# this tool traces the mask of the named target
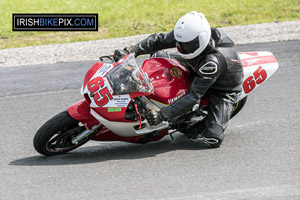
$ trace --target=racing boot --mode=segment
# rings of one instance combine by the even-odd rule
[[[204,123],[198,123],[189,129],[187,136],[191,141],[198,142],[200,142],[208,145],[213,148],[219,148],[224,138],[225,137],[223,128],[220,126],[215,124],[211,124],[208,126],[204,126]]]

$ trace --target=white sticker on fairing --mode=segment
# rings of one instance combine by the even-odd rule
[[[113,65],[111,64],[103,64],[100,68],[97,73],[97,77],[98,76],[104,77],[113,67]]]
[[[202,66],[199,70],[200,73],[203,74],[208,75],[215,74],[217,71],[217,64],[211,61],[209,61],[209,62]]]
[[[107,106],[104,107],[127,107],[129,103],[131,100],[130,96],[127,94],[125,95],[117,95],[113,96],[113,100],[111,100]]]

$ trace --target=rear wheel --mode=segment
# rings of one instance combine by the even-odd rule
[[[244,106],[247,100],[247,96],[245,97],[239,101],[237,103],[235,106],[235,107],[231,115],[230,119],[234,117],[236,114],[240,112],[240,111]]]
[[[74,149],[82,145],[91,139],[87,137],[78,143],[74,144],[71,140],[79,134],[86,130],[85,126],[80,126],[78,121],[74,119],[69,115],[67,111],[63,111],[55,116],[49,120],[41,127],[40,127],[35,136],[33,141],[34,147],[36,151],[44,155],[57,155],[65,153]]]

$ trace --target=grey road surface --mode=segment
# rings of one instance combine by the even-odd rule
[[[200,145],[192,143],[180,134],[176,134],[174,141],[167,137],[158,142],[144,145],[137,145],[118,142],[90,142],[79,149],[61,156],[49,157],[40,156],[33,148],[32,140],[37,129],[49,118],[81,99],[79,90],[85,72],[94,61],[84,62],[62,63],[41,66],[29,66],[5,68],[0,68],[0,111],[1,131],[0,150],[1,154],[0,167],[0,200],[7,200],[41,199],[45,200],[60,199],[68,200],[91,199],[139,199],[154,200],[158,199],[175,200],[213,199],[226,200],[238,199],[243,200],[264,200],[268,199],[283,200],[296,200],[300,199],[300,86],[300,41],[293,41],[244,45],[237,46],[238,51],[246,51],[265,50],[274,53],[279,62],[280,69],[250,96],[245,107],[231,122],[227,130],[225,140],[220,149],[207,149]]]

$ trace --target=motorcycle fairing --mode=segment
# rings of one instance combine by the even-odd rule
[[[98,125],[99,123],[99,121],[90,113],[90,109],[89,105],[86,100],[82,100],[78,102],[70,106],[69,106],[67,110],[70,116],[85,125],[88,129],[92,129],[92,127]]]
[[[100,76],[105,76],[113,67],[113,65],[112,64],[102,63],[95,63],[88,71],[85,76],[83,85],[81,89],[81,93],[83,94],[86,87],[88,83],[92,78],[93,76],[94,78],[96,73],[97,74]]]
[[[90,108],[88,104],[85,100],[82,100],[74,104],[68,108],[68,112],[71,117],[79,121],[83,124],[89,129],[91,129],[95,126],[99,124],[99,121],[103,121],[106,126],[91,140],[104,141],[123,141],[133,143],[138,143],[138,141],[141,137],[143,135],[153,131],[154,130],[158,130],[159,136],[154,138],[153,141],[159,140],[163,137],[168,134],[168,124],[163,124],[159,126],[159,128],[154,129],[147,124],[148,128],[136,132],[132,127],[140,124],[138,122],[121,124],[118,122],[109,122],[103,118],[97,114],[92,115]],[[120,127],[115,130],[111,127]],[[93,116],[96,115],[97,119]],[[143,123],[148,123],[144,121]],[[125,125],[125,127],[121,125]]]
[[[190,84],[191,84],[191,79],[189,70],[181,65],[180,63],[172,59],[164,58],[152,58],[146,60],[143,65],[142,68],[147,74],[155,90],[154,94],[148,96],[154,103],[160,107],[168,105],[172,103],[178,99],[186,93]]]
[[[133,127],[137,127],[141,126],[139,121],[134,122],[128,121],[117,121],[119,122],[107,120],[92,109],[91,110],[91,114],[98,120],[106,127],[112,131],[114,133],[120,136],[126,137],[130,137],[134,136],[143,135],[150,133],[157,130],[157,131],[165,129],[167,129],[169,125],[169,123],[164,121],[160,124],[156,126],[150,126],[146,120],[141,121],[141,124],[143,124],[146,126],[141,129],[140,130]]]
[[[125,119],[125,113],[128,105],[135,97],[148,95],[153,92],[153,87],[147,75],[138,67],[133,54],[125,57],[117,63],[111,64],[95,65],[89,72],[93,73],[93,75],[87,73],[82,91],[82,92],[87,102],[89,103],[91,115],[114,133],[120,136],[130,137],[150,133],[156,130],[157,131],[168,128],[168,122],[165,122],[155,127],[149,125],[146,120],[141,121],[129,121]],[[143,128],[139,130],[135,127],[139,127],[140,123],[144,124]]]
[[[268,79],[277,71],[278,67],[278,63],[275,57],[272,53],[264,51],[261,51],[257,52],[238,52],[238,54],[241,60],[243,68],[244,74],[243,85],[243,89],[241,93],[240,93],[238,97],[238,101],[242,99]]]
[[[147,95],[153,91],[153,87],[148,79],[140,69],[137,65],[133,54],[131,54],[126,56],[119,61],[113,64],[109,64],[95,65],[90,69],[85,78],[84,85],[82,89],[82,93],[90,104],[91,109],[107,120],[112,121],[121,121],[128,122],[124,117],[126,109],[128,105],[132,99],[138,96],[142,96]]]
[[[126,136],[121,136],[114,133],[112,131],[105,127],[103,127],[103,128],[96,136],[92,138],[92,140],[101,141],[122,141],[132,143],[139,143],[140,138],[144,136],[143,135],[133,136],[130,137]],[[163,129],[158,131],[158,136],[153,138],[152,142],[153,141],[157,141],[164,137],[166,135],[168,135],[168,129]]]

